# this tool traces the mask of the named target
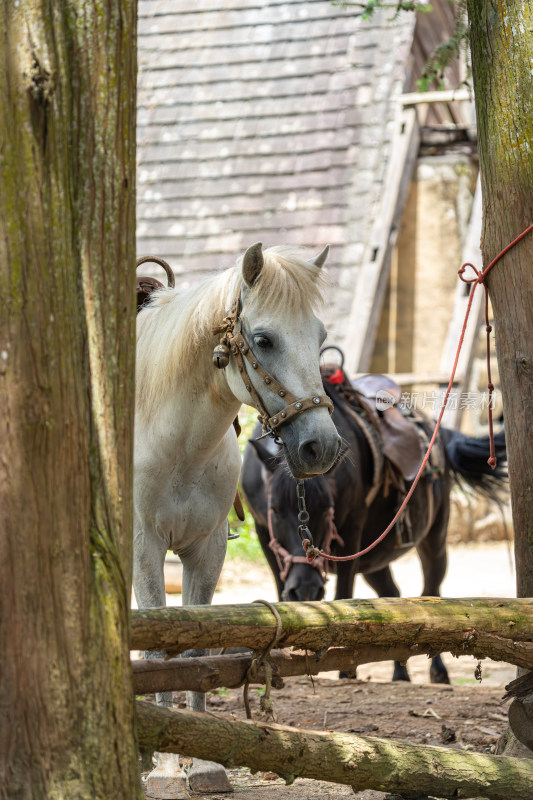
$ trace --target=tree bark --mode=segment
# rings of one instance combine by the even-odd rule
[[[140,745],[147,750],[156,749],[160,752],[174,752],[216,761],[228,767],[247,766],[253,771],[263,770],[274,771],[290,783],[298,776],[350,785],[357,791],[365,789],[452,798],[483,797],[492,800],[533,800],[533,770],[529,761],[470,753],[441,747],[413,745],[397,741],[332,732],[305,731],[278,725],[229,720],[212,715],[166,710],[144,702],[138,702],[137,709]]]
[[[484,267],[513,239],[533,222],[533,82],[530,77],[533,60],[533,10],[527,0],[468,0],[468,8],[483,198],[483,227],[482,246]],[[504,410],[515,540],[518,597],[533,597],[533,450],[531,436],[533,428],[533,250],[533,234],[529,234],[491,270],[488,281],[494,316],[495,336]]]
[[[531,668],[533,664],[533,600],[403,598],[354,600],[299,604],[279,602],[276,606],[284,629],[277,645],[320,651],[337,646],[363,647],[367,645],[408,646],[412,653],[450,651],[456,654],[476,654]],[[170,654],[198,648],[246,646],[256,650],[266,648],[276,635],[276,621],[271,610],[263,605],[207,606],[140,610],[132,613],[132,649],[166,650]]]
[[[530,750],[533,750],[533,699],[530,694],[530,697],[517,698],[512,702],[509,708],[509,724],[516,738]]]
[[[22,0],[0,5],[0,183],[0,531],[0,584],[2,588],[0,703],[0,798],[141,798],[134,732],[134,712],[127,637],[129,614],[131,558],[131,512],[134,331],[136,44],[136,4],[131,0],[105,0],[101,4],[82,0]]]

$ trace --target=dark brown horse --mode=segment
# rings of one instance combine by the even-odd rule
[[[432,458],[411,499],[408,509],[395,528],[375,549],[357,560],[337,563],[330,567],[337,575],[335,599],[352,598],[356,573],[362,573],[367,583],[381,597],[396,597],[400,594],[391,574],[390,563],[411,547],[415,547],[421,560],[424,579],[423,596],[438,596],[447,565],[446,538],[450,506],[450,490],[454,478],[462,479],[497,501],[504,481],[505,440],[503,432],[496,437],[496,451],[499,465],[493,473],[487,463],[489,452],[488,438],[468,437],[456,431],[441,429]],[[307,508],[310,515],[309,526],[316,546],[335,555],[348,555],[367,547],[381,534],[393,517],[411,483],[402,478],[397,468],[377,450],[381,436],[369,423],[368,414],[325,378],[324,389],[334,403],[333,419],[343,440],[343,456],[329,472],[305,482]],[[284,464],[282,449],[271,440],[256,440],[260,432],[257,428],[245,449],[242,476],[242,486],[264,553],[275,578],[280,599],[298,601],[321,600],[324,596],[324,563],[306,564],[298,531],[296,483]],[[439,655],[431,661],[431,679],[435,682],[449,682],[446,670]],[[433,425],[418,418],[416,423],[423,447],[432,433]],[[405,666],[396,663],[393,680],[410,680]],[[354,412],[363,419],[356,422]]]

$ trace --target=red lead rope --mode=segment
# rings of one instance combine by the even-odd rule
[[[409,490],[400,507],[391,522],[379,537],[368,547],[354,554],[346,556],[333,556],[325,553],[315,547],[309,539],[303,540],[303,545],[307,559],[311,563],[318,556],[331,561],[348,561],[364,556],[379,544],[391,531],[401,516],[410,500],[428,462],[431,451],[437,436],[452,387],[455,375],[476,288],[479,284],[483,285],[485,296],[485,313],[487,364],[489,399],[488,406],[488,414],[490,449],[489,464],[493,470],[496,465],[493,428],[492,407],[492,395],[494,388],[491,378],[490,359],[490,335],[492,328],[489,322],[487,275],[499,260],[514,246],[533,230],[533,224],[531,224],[496,256],[483,271],[478,270],[475,266],[468,262],[462,265],[458,272],[460,279],[466,283],[472,284],[462,330],[450,378],[444,399],[429,446],[416,476]],[[474,270],[476,277],[469,279],[463,277],[465,270],[469,267]]]

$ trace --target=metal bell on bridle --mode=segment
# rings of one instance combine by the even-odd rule
[[[213,355],[213,362],[215,366],[220,369],[224,368],[228,365],[230,356],[230,351],[228,346],[224,343],[220,343],[214,348]]]

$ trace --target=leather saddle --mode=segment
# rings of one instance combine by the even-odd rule
[[[338,385],[340,391],[352,405],[359,405],[365,412],[368,420],[376,430],[382,442],[383,455],[388,459],[406,481],[412,481],[416,475],[424,456],[424,451],[421,439],[414,420],[403,414],[398,406],[402,393],[401,387],[391,379],[383,375],[370,374],[359,377],[352,382],[338,366],[325,364],[321,368],[323,377]]]

